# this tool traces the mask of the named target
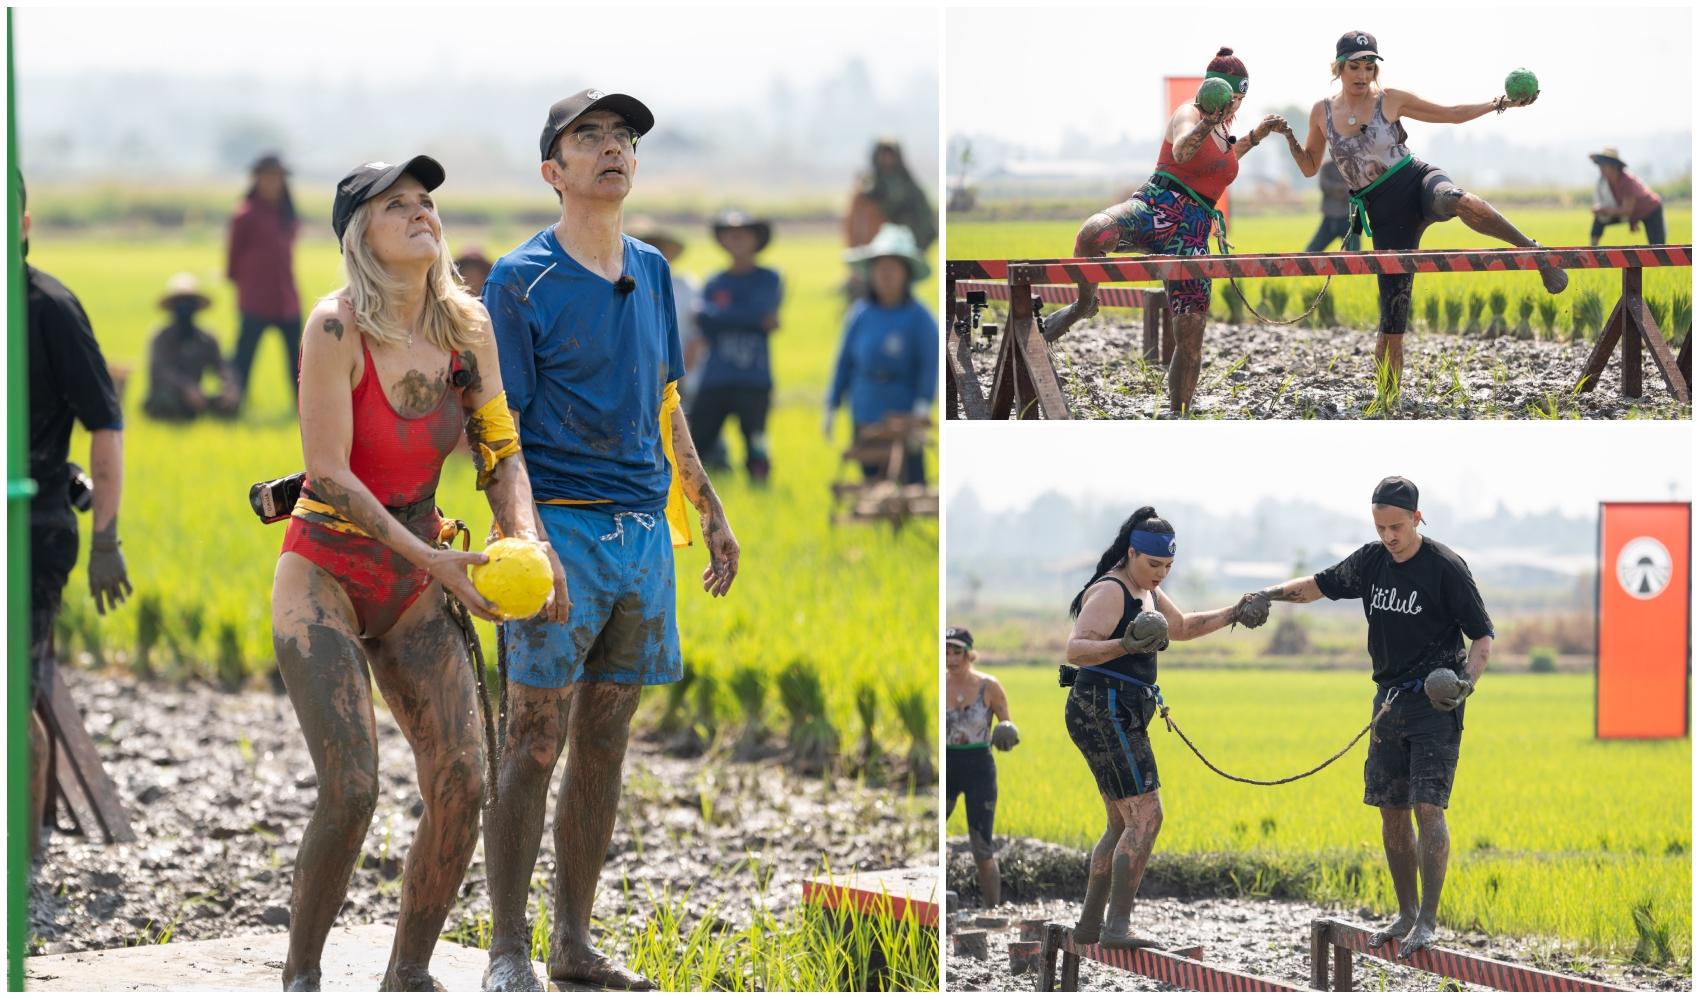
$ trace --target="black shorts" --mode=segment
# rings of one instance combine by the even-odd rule
[[[31,593],[31,653],[32,685],[39,690],[53,662],[53,627],[62,603],[63,591],[78,556],[78,525],[74,514],[67,508],[62,512],[32,512],[30,553],[32,586]]]
[[[946,817],[952,814],[958,795],[964,799],[971,851],[976,860],[994,858],[993,828],[997,797],[996,765],[991,748],[953,749],[947,748],[945,759],[945,777]]]
[[[1380,723],[1374,728],[1364,770],[1365,789],[1364,804],[1375,806],[1407,807],[1420,803],[1447,808],[1459,757],[1462,728],[1461,710],[1443,711],[1434,708],[1422,692],[1400,692]],[[1388,689],[1378,689],[1371,713],[1378,711]]]
[[[1364,198],[1373,232],[1372,243],[1376,250],[1413,250],[1419,247],[1422,235],[1429,225],[1456,217],[1463,191],[1438,167],[1413,159],[1410,163],[1367,194]],[[1413,274],[1378,275],[1380,307],[1380,331],[1389,334],[1404,334],[1408,325]]]
[[[1123,684],[1082,669],[1065,705],[1065,724],[1072,740],[1084,757],[1102,795],[1112,800],[1123,799],[1156,791],[1159,786],[1157,768],[1148,734],[1148,725],[1156,710],[1156,700],[1148,691],[1132,684]]]

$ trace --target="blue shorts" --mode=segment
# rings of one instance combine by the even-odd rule
[[[676,620],[675,568],[670,534],[663,514],[618,513],[608,507],[538,505],[543,525],[564,569],[572,605],[568,622],[563,625],[536,618],[508,623],[504,630],[509,679],[530,686],[555,690],[580,681],[649,685],[677,682],[683,674]]]

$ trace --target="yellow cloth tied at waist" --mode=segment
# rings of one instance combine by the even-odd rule
[[[677,470],[677,463],[672,432],[672,420],[677,418],[681,406],[676,382],[670,382],[666,385],[660,410],[660,432],[670,475],[670,484],[664,512],[673,548],[687,547],[694,543],[688,507]],[[612,503],[605,499],[544,499],[536,502],[551,505],[591,505]]]
[[[467,433],[477,471],[476,489],[487,490],[493,479],[496,466],[502,459],[520,452],[519,435],[505,392],[499,393],[472,413],[467,422]]]

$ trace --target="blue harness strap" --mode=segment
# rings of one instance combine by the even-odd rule
[[[1078,669],[1092,672],[1111,679],[1121,683],[1133,685],[1143,689],[1148,689],[1160,707],[1164,705],[1159,686],[1154,684],[1149,684],[1134,678],[1111,671],[1092,666],[1086,666]]]

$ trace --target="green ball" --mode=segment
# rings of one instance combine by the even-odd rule
[[[1534,73],[1528,69],[1518,68],[1509,73],[1505,79],[1504,87],[1506,96],[1515,101],[1521,101],[1535,96],[1539,89],[1538,81]]]
[[[1208,78],[1201,84],[1195,99],[1195,105],[1206,114],[1215,114],[1227,108],[1235,96],[1232,87],[1224,80],[1217,78]]]

